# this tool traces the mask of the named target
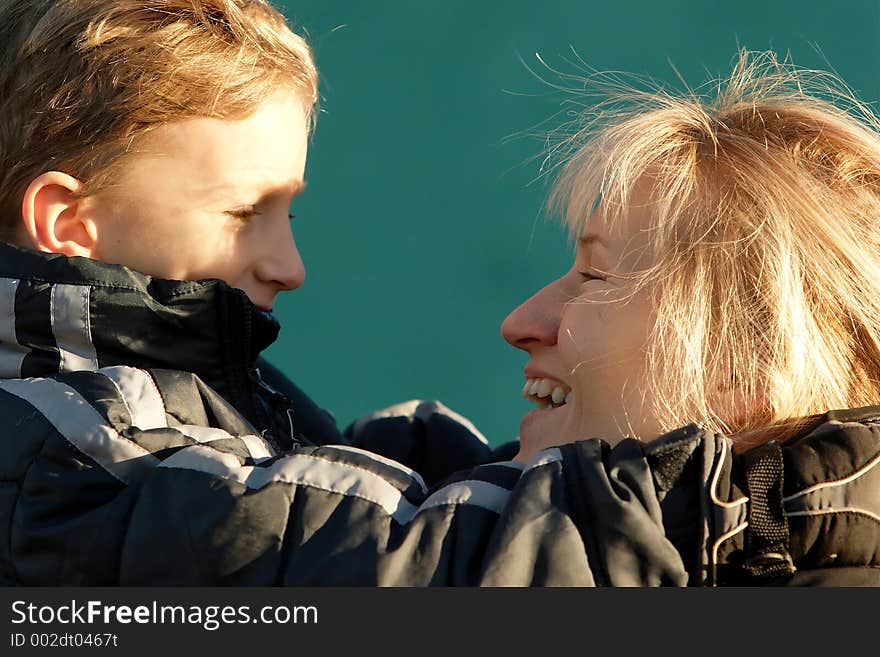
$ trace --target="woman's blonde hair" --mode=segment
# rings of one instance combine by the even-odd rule
[[[699,89],[676,95],[655,87],[643,92],[598,74],[581,79],[604,94],[553,147],[561,167],[550,197],[551,210],[561,213],[575,238],[593,221],[612,229],[628,209],[636,186],[647,181],[651,188],[647,230],[650,265],[631,276],[632,290],[650,289],[658,313],[647,348],[650,392],[656,416],[667,430],[695,421],[737,438],[740,446],[794,436],[815,416],[830,409],[880,404],[880,121],[834,74],[800,69],[770,53],[741,52],[730,76],[703,93]]]
[[[23,193],[34,178],[47,170],[60,170],[82,180],[86,197],[111,184],[137,139],[159,125],[194,117],[243,118],[280,87],[297,89],[311,118],[317,98],[317,73],[308,44],[290,29],[281,13],[264,0],[8,0],[0,4],[0,208],[0,238],[10,239],[19,223]]]

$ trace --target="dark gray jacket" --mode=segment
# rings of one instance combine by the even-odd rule
[[[738,458],[731,455],[730,440],[690,425],[646,445],[628,439],[612,449],[596,438],[544,451],[526,467],[509,461],[481,463],[492,455],[467,422],[430,403],[405,406],[339,436],[330,417],[291,399],[297,392],[274,374],[277,386],[266,386],[256,369],[258,352],[274,339],[274,319],[252,307],[242,293],[218,281],[161,282],[124,269],[82,259],[31,253],[0,246],[0,497],[0,583],[34,585],[318,585],[692,585],[738,583],[875,583],[880,549],[880,439],[877,408],[818,418],[808,435],[786,447],[771,446]],[[455,455],[426,482],[424,474],[440,456],[443,439]],[[396,461],[363,447],[391,444]]]

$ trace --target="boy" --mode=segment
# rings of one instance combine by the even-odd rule
[[[179,280],[219,279],[245,292],[255,309],[232,291],[222,313],[239,318],[232,336],[213,335],[217,309],[202,310],[189,331],[180,332],[181,311],[141,313],[115,291],[105,300],[75,298],[69,307],[90,320],[65,331],[52,314],[54,333],[25,325],[10,333],[7,376],[47,375],[59,371],[120,364],[183,369],[197,374],[254,424],[269,429],[265,434],[275,450],[291,449],[294,442],[343,442],[331,417],[267,362],[254,363],[260,351],[274,339],[278,329],[269,311],[278,292],[298,288],[306,275],[289,226],[288,207],[303,187],[309,128],[317,95],[317,76],[307,44],[285,26],[282,17],[262,3],[124,2],[9,3],[4,10],[3,135],[4,166],[0,186],[0,237],[25,248],[116,263],[157,278]],[[487,445],[465,432],[459,449],[440,451],[425,464],[439,467],[436,477],[489,455]],[[13,287],[6,286],[7,326],[15,313]],[[449,453],[471,460],[439,459]],[[18,303],[22,310],[26,286],[21,288]],[[199,306],[186,301],[189,316]],[[65,339],[79,340],[83,344],[66,345]],[[65,297],[55,289],[56,302]]]
[[[489,450],[466,425],[434,403],[415,404],[378,422],[360,424],[347,445],[329,417],[258,355],[279,332],[270,310],[277,293],[300,286],[305,274],[288,222],[288,206],[303,187],[308,137],[317,92],[315,68],[308,47],[266,2],[237,0],[10,0],[0,5],[0,200],[6,244],[0,244],[0,405],[4,447],[0,454],[0,583],[25,585],[204,584],[593,584],[590,566],[638,546],[654,555],[644,581],[682,583],[688,578],[656,519],[631,527],[630,542],[585,546],[585,500],[597,498],[576,450],[548,451],[526,468],[511,462],[477,467],[430,491],[427,483],[489,458]],[[360,448],[383,447],[397,462]]]

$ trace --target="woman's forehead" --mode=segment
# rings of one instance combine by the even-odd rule
[[[600,209],[593,213],[586,222],[578,239],[578,250],[607,257],[611,264],[625,265],[631,271],[648,264],[644,261],[644,254],[649,251],[649,239],[651,231],[650,214],[646,204],[632,204],[610,217]]]
[[[648,208],[641,204],[632,204],[623,208],[611,210],[600,207],[589,216],[581,228],[578,242],[586,245],[597,244],[605,249],[614,250],[646,230],[649,225],[650,219]]]

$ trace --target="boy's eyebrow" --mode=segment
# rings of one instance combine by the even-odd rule
[[[257,190],[261,197],[263,197],[284,192],[288,193],[292,196],[296,196],[303,192],[306,186],[306,182],[303,180],[293,180],[280,185],[273,185]]]
[[[263,187],[253,186],[243,187],[235,183],[229,183],[220,187],[217,193],[240,195],[246,193],[249,195],[254,192],[260,199],[279,194],[288,194],[293,197],[302,193],[306,187],[306,181],[299,179],[290,181],[280,184],[274,184]]]

